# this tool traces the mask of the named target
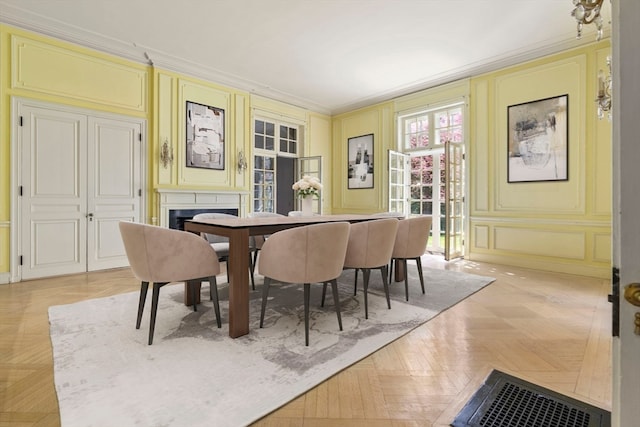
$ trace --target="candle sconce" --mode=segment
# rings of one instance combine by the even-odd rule
[[[612,87],[611,64],[611,57],[607,57],[606,61],[608,69],[608,74],[607,76],[601,68],[598,73],[598,88],[596,101],[597,107],[597,115],[599,119],[604,118],[606,112],[609,120],[611,120],[612,116],[611,107],[612,109]]]
[[[239,150],[238,155],[238,164],[237,162],[238,173],[242,173],[243,171],[247,169],[248,166],[246,158],[243,150]]]
[[[172,164],[174,159],[172,147],[170,146],[167,138],[165,138],[165,140],[161,147],[160,154],[160,160],[162,164],[165,169],[170,165]]]

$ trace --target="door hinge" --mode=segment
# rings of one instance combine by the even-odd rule
[[[140,188],[138,191],[138,196],[141,197],[142,195],[142,191]]]
[[[143,134],[139,133],[139,141],[142,142],[142,135]]]
[[[20,116],[19,119],[19,126],[21,126],[22,128],[23,124],[23,116]]]
[[[19,257],[19,265],[22,266],[23,264],[23,257],[21,254]]]
[[[612,269],[612,293],[607,296],[608,300],[612,305],[612,337],[619,337],[619,330],[620,316],[619,312],[620,300],[620,283],[619,268],[614,266]]]
[[[20,185],[19,188],[19,196],[22,196],[23,194],[23,186]]]

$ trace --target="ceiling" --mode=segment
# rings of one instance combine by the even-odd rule
[[[593,29],[588,28],[581,41],[576,40],[576,24],[570,13],[573,7],[570,0],[165,0],[0,0],[0,22],[34,31],[134,60],[281,101],[326,114],[337,114],[452,81],[482,73],[594,41]],[[606,23],[611,10],[608,6],[604,12]]]

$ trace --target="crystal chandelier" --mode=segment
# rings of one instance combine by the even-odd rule
[[[597,29],[596,40],[600,41],[603,35],[603,19],[600,13],[602,5],[604,0],[573,0],[574,8],[571,14],[577,21],[577,38],[580,39],[582,35],[583,25],[594,23]]]

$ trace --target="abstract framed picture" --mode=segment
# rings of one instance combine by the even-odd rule
[[[224,170],[225,160],[225,113],[223,109],[193,102],[187,100],[186,105],[186,129],[185,133],[186,137],[186,167],[220,170]]]
[[[507,174],[509,183],[524,182],[553,181],[568,181],[568,94],[564,95],[508,106],[508,131]]]
[[[360,136],[348,138],[348,189],[365,189],[374,187],[374,134],[368,134]]]

